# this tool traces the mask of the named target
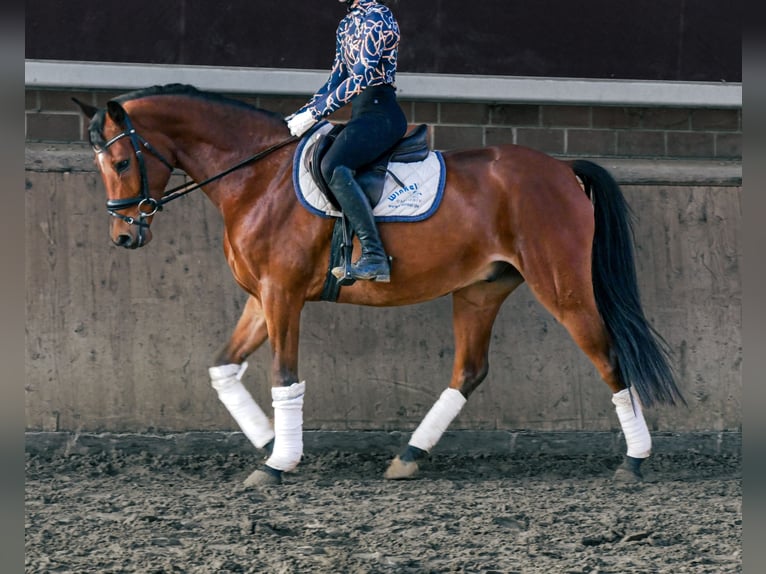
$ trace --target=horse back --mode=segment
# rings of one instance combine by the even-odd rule
[[[493,207],[485,204],[495,201],[494,208],[507,215],[516,210],[526,211],[527,216],[542,214],[571,203],[580,204],[590,204],[571,167],[566,161],[560,160],[538,150],[513,144],[502,145],[444,151],[443,156],[447,171],[445,201],[450,196],[454,199],[464,196],[482,196],[486,209]]]

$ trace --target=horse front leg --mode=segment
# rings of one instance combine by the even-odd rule
[[[241,316],[230,339],[219,352],[215,359],[215,366],[209,368],[211,383],[219,398],[245,435],[255,447],[271,453],[274,439],[274,432],[267,416],[254,400],[242,382],[242,377],[247,367],[246,358],[261,346],[267,338],[267,328],[260,302],[252,296],[247,300]]]
[[[263,466],[252,473],[244,482],[245,487],[255,487],[282,483],[282,473],[293,470],[299,464],[303,451],[303,405],[305,389],[305,381],[298,382],[298,354],[300,317],[304,301],[293,296],[284,289],[273,289],[274,293],[262,294],[269,339],[272,350],[272,404],[274,411],[274,440],[272,452]]]
[[[425,458],[463,408],[469,396],[485,378],[488,372],[488,355],[492,326],[504,299],[524,280],[514,272],[495,283],[475,284],[453,293],[453,324],[455,343],[455,355],[451,380],[448,388],[444,390],[412,435],[407,447],[392,461],[384,475],[386,479],[397,480],[414,478],[419,470],[419,461]]]

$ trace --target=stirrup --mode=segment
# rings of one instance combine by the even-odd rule
[[[386,256],[388,264],[388,273],[361,277],[356,273],[355,264],[347,264],[335,267],[331,270],[332,275],[337,279],[339,284],[343,286],[352,284],[358,280],[366,280],[375,282],[386,283],[390,283],[390,269],[392,260],[392,256]]]
[[[368,280],[373,282],[388,283],[390,282],[390,273],[383,275],[377,275],[368,278],[364,278],[356,275],[351,270],[347,270],[345,267],[339,266],[331,270],[332,275],[338,280],[338,284],[342,286],[346,286],[354,284],[358,280]]]
[[[340,286],[346,286],[351,285],[356,282],[356,280],[351,273],[350,265],[345,265],[334,267],[331,271],[332,275],[337,279]]]
[[[353,284],[356,280],[351,273],[351,259],[353,248],[352,240],[353,236],[353,231],[350,227],[346,214],[342,212],[341,217],[343,240],[341,245],[341,249],[343,256],[343,260],[342,265],[331,269],[331,273],[337,280],[338,286],[348,286]]]

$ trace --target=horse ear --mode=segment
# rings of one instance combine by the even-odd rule
[[[77,104],[85,116],[90,120],[95,115],[98,110],[96,107],[83,102],[74,97],[70,98]]]
[[[112,120],[120,126],[124,128],[124,123],[126,115],[124,108],[118,103],[114,101],[109,101],[107,104],[107,109],[108,113]]]

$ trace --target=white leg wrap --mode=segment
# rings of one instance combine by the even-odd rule
[[[447,388],[441,395],[414,432],[409,442],[411,446],[429,452],[439,440],[451,422],[459,413],[466,402],[466,398],[457,389]]]
[[[288,387],[273,387],[272,392],[274,415],[275,442],[272,454],[266,461],[266,465],[272,468],[283,471],[289,471],[295,468],[301,459],[303,449],[302,432],[302,422],[303,415],[302,411],[305,389],[305,381],[294,383]]]
[[[274,438],[274,432],[266,415],[254,400],[241,381],[242,376],[247,367],[247,363],[243,362],[241,366],[236,364],[223,365],[209,368],[212,386],[218,392],[218,397],[235,420],[244,434],[256,448],[261,448]]]
[[[651,437],[646,424],[638,398],[634,396],[632,404],[629,389],[625,389],[613,395],[612,401],[616,408],[617,413],[627,445],[627,455],[634,458],[646,458],[650,456],[651,450]]]

